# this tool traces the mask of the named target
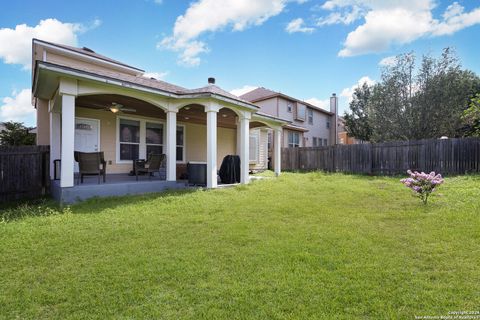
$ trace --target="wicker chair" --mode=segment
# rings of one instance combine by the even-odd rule
[[[150,154],[147,161],[145,162],[135,162],[135,172],[137,182],[139,173],[143,173],[148,174],[150,180],[151,178],[151,174],[155,172],[158,172],[161,168],[165,166],[165,162],[166,156],[165,154],[152,154],[154,153]]]
[[[98,182],[100,185],[100,177],[103,176],[103,182],[106,183],[106,162],[104,159],[104,152],[75,152],[74,155],[75,161],[77,161],[79,165],[79,173],[78,177],[81,183],[83,183],[84,176],[89,175],[98,175]]]

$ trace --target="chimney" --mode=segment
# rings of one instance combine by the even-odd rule
[[[209,77],[208,80],[208,84],[210,85],[214,85],[215,83],[215,78],[213,77]]]
[[[332,112],[333,113],[332,118],[333,121],[331,121],[332,125],[331,127],[332,133],[331,131],[332,141],[334,141],[334,144],[338,144],[338,98],[335,93],[332,93],[332,95],[330,99],[330,112]]]

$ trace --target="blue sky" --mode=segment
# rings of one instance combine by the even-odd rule
[[[341,111],[345,109],[353,88],[361,81],[373,82],[379,79],[381,65],[389,62],[392,56],[414,50],[418,55],[427,54],[439,55],[443,47],[455,47],[464,67],[480,74],[480,1],[388,0],[222,0],[175,1],[171,0],[78,1],[74,2],[46,0],[40,5],[35,1],[11,1],[3,3],[0,13],[0,121],[13,120],[22,121],[29,125],[35,125],[35,115],[29,101],[31,74],[29,69],[30,41],[33,36],[50,41],[91,48],[97,52],[145,70],[166,81],[190,88],[200,87],[206,84],[208,77],[215,76],[218,85],[227,90],[239,93],[242,89],[263,86],[326,107],[326,102],[333,91],[340,96]]]

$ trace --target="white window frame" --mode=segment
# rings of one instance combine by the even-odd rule
[[[256,164],[259,162],[259,133],[261,133],[257,130],[253,130],[255,131],[250,131],[249,138],[249,163]],[[251,145],[250,143],[252,138],[256,139],[255,140],[255,157],[256,158],[252,159],[251,149]]]
[[[300,133],[295,131],[288,131],[287,139],[287,143],[289,148],[292,147],[300,147]],[[291,143],[290,142],[290,138],[289,140],[290,134],[292,134],[293,135],[291,136],[298,135],[298,143],[299,144],[295,143],[295,139],[291,139],[294,141]]]
[[[145,155],[144,159],[146,159],[148,157],[147,150],[147,146],[151,145],[152,146],[161,146],[162,148],[162,152],[165,153],[165,125],[163,122],[153,121],[147,119],[146,118],[144,127],[145,129],[145,134],[144,132],[145,140]],[[163,139],[162,144],[147,143],[146,140],[146,124],[149,123],[162,124],[162,133]],[[140,129],[142,129],[142,126],[140,126]],[[140,137],[142,137],[142,134],[140,134]],[[139,152],[139,156],[140,158],[140,154]]]
[[[165,121],[160,121],[156,119],[151,118],[135,117],[129,116],[117,115],[116,118],[116,164],[131,164],[133,160],[120,160],[120,131],[119,133],[120,125],[120,119],[131,120],[140,122],[140,131],[139,154],[139,159],[146,159],[147,154],[146,153],[146,122],[162,124],[163,126],[163,144],[161,145],[164,151],[165,143],[165,131],[166,125]],[[127,143],[121,142],[124,144],[138,144],[136,143]]]

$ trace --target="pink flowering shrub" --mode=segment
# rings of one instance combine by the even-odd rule
[[[429,175],[423,172],[420,173],[416,171],[414,172],[408,169],[407,173],[411,176],[408,178],[400,180],[404,185],[413,190],[414,194],[422,200],[424,204],[427,204],[428,198],[431,193],[435,191],[438,186],[444,183],[444,180],[440,174],[435,174],[435,172],[431,172]]]

